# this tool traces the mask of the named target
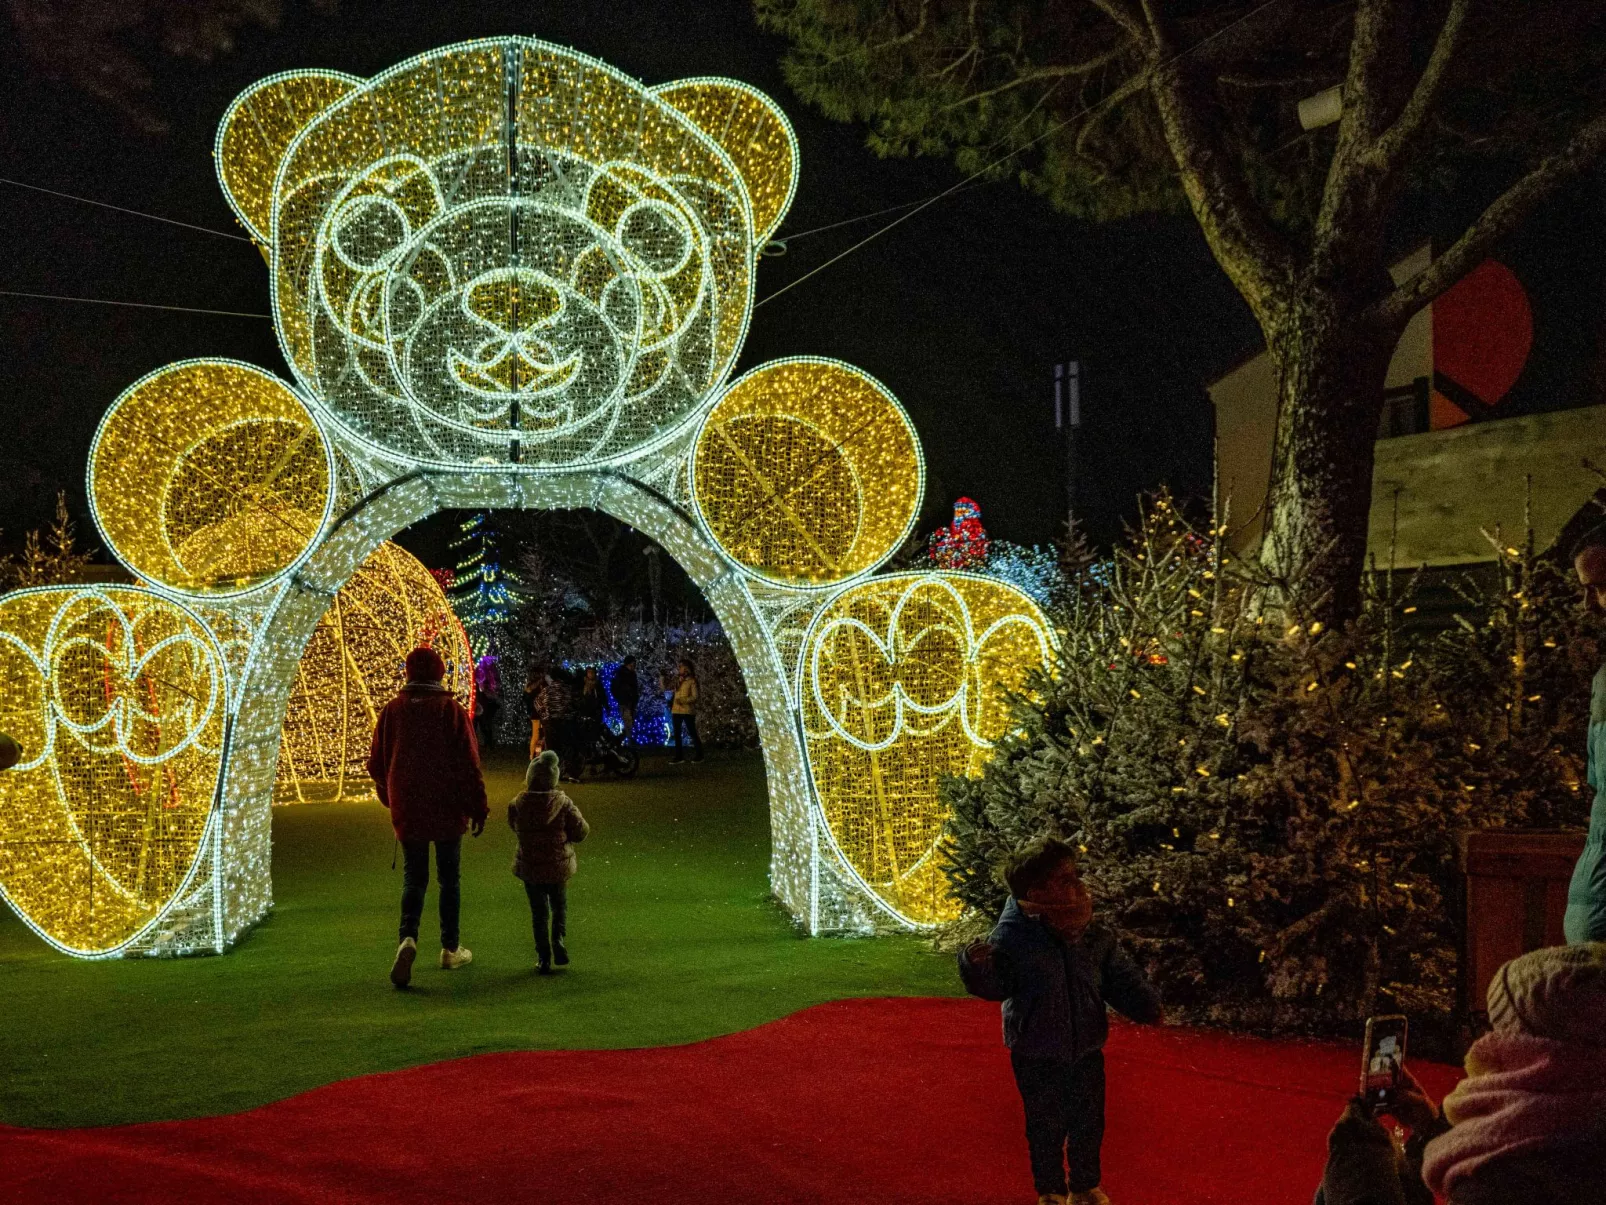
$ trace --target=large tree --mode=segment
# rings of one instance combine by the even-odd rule
[[[760,23],[792,41],[783,66],[792,87],[835,119],[868,123],[871,147],[881,154],[952,154],[965,172],[1012,173],[1071,214],[1096,220],[1183,207],[1195,217],[1213,254],[1254,313],[1277,371],[1280,404],[1262,556],[1277,573],[1300,576],[1322,596],[1329,619],[1355,614],[1364,564],[1375,440],[1389,358],[1408,319],[1479,264],[1499,240],[1606,149],[1606,5],[1597,0],[959,0],[754,0]],[[1481,189],[1481,213],[1414,278],[1396,285],[1387,270],[1402,199],[1449,185],[1459,198]],[[1306,132],[1297,118],[1298,101],[1336,85],[1343,89],[1338,122]]]

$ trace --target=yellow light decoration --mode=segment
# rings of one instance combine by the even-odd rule
[[[473,707],[473,660],[467,639],[438,582],[423,564],[401,547],[385,541],[368,557],[342,589],[316,627],[297,668],[280,747],[276,796],[278,802],[321,802],[373,795],[365,767],[378,712],[397,692],[405,680],[404,659],[411,649],[425,644],[440,653],[448,668],[445,682],[465,708]]]
[[[921,573],[879,578],[841,592],[817,615],[804,646],[799,693],[810,768],[831,842],[866,887],[903,921],[925,926],[954,919],[959,911],[939,866],[939,844],[947,814],[936,792],[942,777],[978,774],[1011,721],[1010,692],[1022,689],[1029,671],[1045,665],[1053,643],[1048,623],[1029,597],[1006,583],[974,575]]]
[[[221,654],[207,628],[193,613],[146,590],[127,587],[50,587],[15,592],[0,599],[0,727],[20,741],[24,756],[0,788],[0,893],[22,919],[59,950],[90,957],[116,953],[151,927],[183,889],[202,857],[219,787],[227,686]]]
[[[755,239],[760,243],[772,235],[795,196],[798,163],[796,139],[786,118],[773,100],[756,90],[723,78],[686,79],[654,89],[654,93],[686,115],[726,151],[745,181],[751,206]]]
[[[925,472],[916,434],[894,396],[856,368],[820,359],[779,360],[728,383],[751,317],[757,252],[783,219],[797,183],[798,150],[785,115],[768,98],[735,81],[691,79],[649,87],[575,51],[514,36],[436,49],[365,80],[323,70],[279,74],[247,90],[226,114],[215,146],[219,179],[238,217],[269,254],[275,325],[296,386],[234,361],[189,361],[152,372],[113,404],[90,451],[90,502],[107,547],[152,587],[25,592],[0,599],[0,728],[22,739],[26,762],[5,773],[0,808],[0,885],[21,915],[61,949],[88,955],[222,951],[271,907],[271,802],[337,796],[368,786],[361,770],[374,714],[400,682],[404,652],[422,640],[446,641],[461,693],[470,689],[467,644],[423,567],[383,540],[431,513],[457,507],[602,508],[657,540],[702,588],[737,652],[763,742],[771,802],[773,891],[810,932],[926,926],[954,914],[935,856],[944,817],[935,790],[940,775],[975,773],[1008,720],[1004,697],[1049,653],[1049,629],[1028,597],[1001,582],[962,574],[871,575],[913,528]]]
[[[877,381],[853,367],[830,360],[808,358],[769,362],[733,383],[711,411],[700,432],[693,455],[693,495],[700,517],[724,552],[755,575],[776,584],[810,587],[834,584],[867,572],[897,549],[914,524],[923,491],[923,460],[915,433],[900,405]]]
[[[353,436],[369,445],[438,466],[496,462],[568,467],[610,462],[685,428],[734,363],[752,310],[754,221],[774,227],[791,198],[796,144],[780,110],[739,84],[708,79],[673,86],[673,103],[596,60],[533,40],[507,37],[434,50],[358,84],[325,72],[281,74],[248,92],[226,118],[217,144],[218,176],[243,223],[271,233],[275,314],[288,357],[303,384]],[[272,119],[265,133],[251,128],[261,111]]]
[[[357,77],[335,72],[304,71],[268,77],[249,88],[231,104],[220,124],[215,155],[221,182],[243,223],[262,247],[269,245],[271,234],[273,186],[278,167],[291,142],[312,120],[362,82]]]
[[[331,504],[332,463],[329,448],[305,405],[283,383],[258,368],[227,361],[187,361],[157,370],[126,391],[103,419],[90,453],[89,491],[96,521],[111,550],[144,579],[194,595],[238,594],[262,586],[293,566],[316,541]]]

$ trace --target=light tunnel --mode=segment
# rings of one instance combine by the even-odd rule
[[[773,894],[809,933],[930,928],[958,914],[941,872],[941,777],[977,773],[1010,722],[1010,696],[1051,656],[1052,631],[1032,600],[1004,582],[965,573],[877,574],[915,525],[925,481],[918,435],[891,391],[853,366],[810,356],[771,362],[731,379],[752,310],[757,250],[782,219],[796,183],[797,147],[785,117],[770,99],[735,81],[698,79],[649,88],[582,54],[533,40],[506,37],[434,50],[366,81],[326,71],[276,75],[247,90],[223,116],[218,172],[230,204],[269,258],[275,323],[292,380],[226,359],[187,361],[153,371],[113,402],[90,450],[89,494],[99,532],[138,586],[31,589],[0,598],[0,726],[22,740],[27,759],[0,780],[0,892],[46,942],[79,957],[224,951],[272,906],[270,812],[296,669],[332,599],[385,540],[440,509],[597,508],[641,530],[684,566],[727,632],[753,702],[768,779]]]

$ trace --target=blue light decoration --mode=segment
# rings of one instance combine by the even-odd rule
[[[513,646],[508,630],[524,597],[517,571],[503,566],[500,533],[491,512],[479,511],[461,525],[462,536],[451,544],[451,548],[466,550],[452,573],[452,585],[447,593],[454,610],[467,632],[476,657],[504,658]]]

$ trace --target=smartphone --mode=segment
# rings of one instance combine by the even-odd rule
[[[1366,1105],[1375,1111],[1384,1111],[1394,1103],[1401,1085],[1407,1038],[1407,1018],[1402,1015],[1381,1015],[1369,1018],[1366,1024],[1360,1090]]]

